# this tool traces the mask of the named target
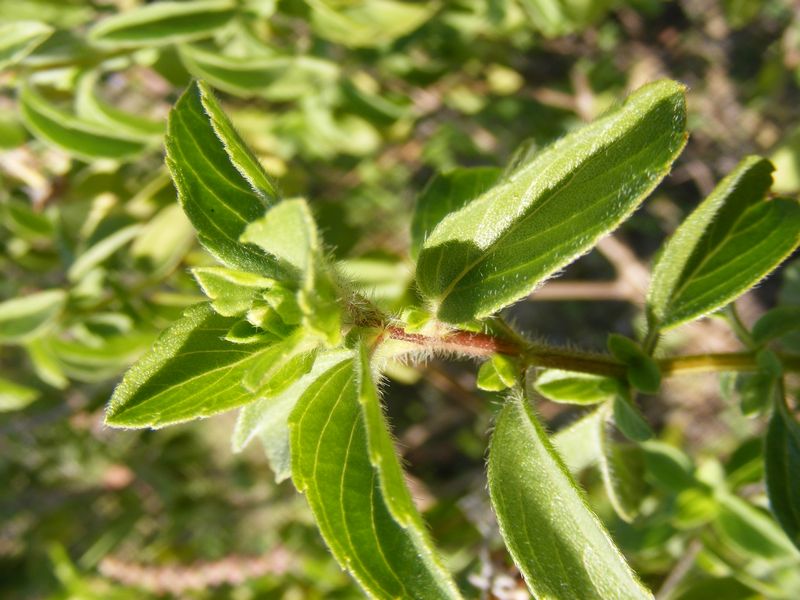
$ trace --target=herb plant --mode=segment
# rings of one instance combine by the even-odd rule
[[[627,521],[635,516],[637,465],[654,463],[652,474],[685,492],[716,498],[722,518],[755,527],[767,519],[740,499],[697,477],[692,468],[650,440],[653,432],[637,405],[637,393],[657,393],[662,378],[700,370],[754,372],[762,394],[753,410],[770,416],[764,459],[770,505],[785,534],[762,532],[767,543],[787,559],[797,556],[800,492],[792,473],[800,469],[800,429],[784,396],[784,373],[798,368],[798,357],[780,352],[771,342],[782,334],[781,314],[769,313],[746,335],[750,351],[730,355],[662,356],[657,352],[661,333],[719,310],[760,281],[800,245],[800,205],[793,199],[769,196],[772,164],[760,157],[745,158],[684,221],[663,248],[654,266],[641,342],[615,334],[608,336],[608,356],[548,346],[523,337],[498,314],[592,247],[634,212],[664,177],[687,141],[685,88],[666,79],[637,89],[616,109],[543,149],[523,149],[505,170],[463,169],[437,175],[417,204],[412,233],[416,292],[406,304],[388,312],[359,292],[327,254],[306,199],[284,198],[223,113],[207,83],[193,82],[169,114],[167,161],[183,210],[219,266],[195,267],[193,274],[209,301],[189,308],[127,373],[110,401],[105,422],[116,427],[160,427],[240,408],[233,444],[237,449],[260,437],[278,479],[289,477],[306,497],[331,553],[373,597],[459,598],[459,588],[440,557],[407,488],[377,387],[388,361],[425,359],[435,352],[481,359],[478,386],[503,393],[488,454],[489,493],[507,548],[536,598],[651,598],[589,506],[558,448],[563,444],[598,446],[605,484],[616,512]],[[551,439],[534,411],[540,399],[595,406],[578,424],[585,434],[565,443],[566,431]]]

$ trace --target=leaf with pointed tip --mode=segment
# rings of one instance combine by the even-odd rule
[[[607,494],[612,506],[619,517],[627,522],[632,522],[638,514],[640,506],[646,493],[645,476],[645,461],[643,452],[638,445],[630,443],[617,441],[613,438],[609,423],[605,420],[601,420],[598,424],[599,443],[601,451],[599,455],[599,467]]]
[[[552,446],[543,428],[524,398],[516,396],[507,401],[498,418],[492,438],[489,455],[489,491],[504,540],[535,597],[561,599],[652,598],[630,568],[601,523],[588,506],[584,494],[578,488]]]
[[[13,298],[0,303],[0,343],[18,343],[34,339],[44,332],[51,326],[61,313],[66,303],[67,295],[63,290],[49,290],[30,294],[23,297]]]
[[[771,509],[786,534],[795,546],[800,547],[800,425],[788,409],[784,400],[780,397],[771,418],[765,440],[765,450],[764,454],[766,486]]]
[[[268,347],[261,344],[243,346],[226,341],[224,337],[236,320],[219,315],[207,304],[198,304],[187,309],[183,317],[166,329],[153,346],[127,373],[115,390],[106,411],[106,424],[119,427],[160,427],[222,412],[253,401],[255,397],[241,383],[244,376]]]
[[[78,158],[88,161],[104,158],[118,160],[130,159],[144,152],[148,145],[139,139],[134,139],[118,132],[112,132],[106,127],[79,118],[55,106],[29,85],[23,85],[19,97],[21,114],[26,127],[38,138]]]
[[[197,231],[201,243],[224,264],[233,268],[278,278],[283,274],[275,259],[256,247],[242,243],[239,238],[249,224],[263,215],[266,208],[277,201],[277,192],[257,159],[241,139],[219,106],[210,89],[201,82],[193,82],[187,89],[170,112],[166,142],[167,163],[175,183],[181,205]]]
[[[53,28],[47,24],[37,21],[14,21],[0,24],[0,70],[15,64],[24,58],[52,34]]]
[[[222,267],[199,267],[192,269],[192,273],[207,297],[212,300],[211,306],[222,316],[236,316],[244,314],[252,307],[254,299],[258,296],[260,291],[270,288],[274,284],[274,280],[247,272],[238,271]]]
[[[543,151],[478,198],[440,221],[422,246],[416,272],[419,289],[436,308],[440,319],[451,324],[488,316],[529,294],[539,283],[593,247],[597,241],[627,218],[666,174],[686,142],[684,86],[667,80],[647,85],[631,95],[621,108],[570,134]]]
[[[449,172],[435,175],[427,185],[417,199],[411,226],[411,257],[416,259],[426,239],[442,219],[450,213],[460,209],[491,188],[497,181],[502,169],[494,167],[459,168]]]
[[[611,354],[618,360],[626,365],[626,376],[629,383],[636,389],[649,394],[656,393],[660,387],[661,381],[661,375],[658,365],[636,342],[624,336],[612,333],[608,336],[607,346]]]
[[[613,404],[613,414],[614,422],[619,431],[632,441],[643,442],[650,439],[653,435],[652,429],[633,400],[627,392],[623,392],[614,397]]]
[[[192,0],[185,2],[173,2],[167,1],[150,4],[108,18],[95,25],[89,33],[89,40],[103,46],[123,48],[164,45],[210,37],[215,31],[228,23],[235,16],[236,5],[233,0]]]
[[[351,359],[337,365],[318,378],[300,398],[290,417],[291,437],[292,477],[298,489],[305,493],[323,536],[338,562],[351,573],[370,596],[378,598],[460,598],[459,594],[450,576],[434,558],[434,552],[414,518],[409,518],[410,504],[408,492],[399,492],[397,486],[402,484],[402,476],[386,430],[376,431],[384,426],[379,406],[367,406],[378,399],[363,391],[370,373],[362,373],[361,360]]]
[[[800,205],[794,200],[778,198],[768,199],[767,194],[772,182],[773,165],[764,158],[752,156],[743,160],[684,221],[664,247],[654,267],[647,300],[650,326],[657,330],[667,330],[721,308],[749,289],[779,265],[800,243]]]
[[[501,391],[512,387],[518,383],[520,371],[520,367],[516,361],[510,357],[498,354],[494,354],[490,359],[482,364],[479,370],[476,384],[479,389],[490,391]]]

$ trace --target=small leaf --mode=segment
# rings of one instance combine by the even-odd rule
[[[800,559],[797,549],[773,520],[765,513],[751,505],[741,498],[725,492],[720,492],[716,494],[719,507],[719,513],[713,524],[717,532],[726,542],[746,555],[753,555],[769,559],[784,559],[789,558]]]
[[[252,307],[254,299],[259,296],[259,292],[269,288],[275,284],[274,280],[250,273],[221,267],[198,267],[192,269],[192,273],[207,297],[212,300],[211,306],[221,315],[230,317],[244,314]]]
[[[392,445],[386,431],[376,432],[374,404],[367,416],[365,405],[371,398],[364,395],[365,375],[361,372],[360,361],[347,360],[329,370],[315,381],[300,398],[290,417],[292,466],[292,477],[298,489],[305,494],[323,536],[338,562],[351,573],[370,596],[378,598],[460,598],[458,592],[450,577],[433,557],[434,551],[423,538],[425,534],[407,519],[400,523],[395,515],[405,515],[409,507],[406,495],[397,496],[399,467],[394,456],[385,456],[386,444]]]
[[[796,547],[800,547],[800,425],[788,409],[783,398],[779,398],[769,424],[765,440],[765,476],[768,495],[772,511],[788,537]]]
[[[794,200],[766,197],[771,184],[773,166],[766,159],[752,156],[743,160],[686,219],[667,243],[655,264],[647,301],[650,326],[657,330],[667,330],[707,314],[727,304],[750,288],[774,269],[800,245],[800,205]]]
[[[68,279],[72,282],[78,282],[92,270],[134,239],[141,233],[142,226],[138,224],[133,224],[121,228],[94,244],[78,256],[67,272]]]
[[[595,0],[588,2],[569,0],[561,0],[554,2],[550,0],[521,0],[520,4],[527,14],[532,25],[543,35],[550,38],[562,36],[573,33],[587,26],[608,10],[613,4],[612,0]]]
[[[0,24],[0,70],[3,70],[15,64],[24,58],[52,34],[53,28],[47,24],[37,21],[14,21]]]
[[[576,475],[597,462],[600,454],[599,440],[597,435],[600,425],[600,421],[604,421],[604,411],[598,409],[590,412],[551,436],[551,441],[554,447],[572,474]]]
[[[641,445],[645,453],[646,472],[655,484],[668,491],[675,493],[679,493],[686,489],[696,486],[697,482],[694,476],[694,468],[689,458],[678,449],[665,443],[652,440]]]
[[[309,338],[304,331],[298,330],[294,335],[274,345],[259,355],[245,374],[242,381],[243,385],[258,397],[267,397],[274,396],[282,392],[311,370],[316,357],[316,344],[314,340]]]
[[[21,410],[36,400],[40,394],[38,390],[12,382],[0,377],[0,413]]]
[[[245,98],[259,96],[271,101],[290,101],[299,99],[310,93],[316,93],[334,84],[339,77],[339,67],[335,63],[308,56],[255,56],[246,58],[225,56],[217,52],[211,52],[196,46],[185,45],[180,47],[180,56],[188,71],[194,76],[207,81],[220,90]]]
[[[638,445],[624,442],[615,441],[608,430],[609,425],[603,420],[598,423],[597,432],[601,451],[599,455],[599,466],[606,491],[613,508],[619,517],[627,522],[632,522],[639,513],[639,509],[647,490],[644,479],[645,471],[645,461],[643,453]]]
[[[31,340],[42,334],[54,323],[61,313],[66,303],[67,295],[63,290],[49,290],[30,294],[0,303],[0,343],[18,343]]]
[[[518,397],[508,400],[498,417],[492,439],[489,456],[489,491],[504,540],[535,597],[560,599],[621,598],[652,598],[629,567],[599,520],[590,509],[583,494],[577,487],[551,445],[542,427],[524,399]]]
[[[185,2],[156,2],[105,19],[91,29],[88,36],[92,42],[105,46],[122,48],[163,45],[209,37],[218,29],[227,24],[235,14],[235,3],[231,0],[193,0]]]
[[[194,82],[187,89],[170,112],[166,142],[167,163],[177,188],[181,205],[197,231],[201,243],[224,264],[233,268],[278,278],[282,273],[275,260],[256,247],[244,244],[238,240],[248,224],[262,216],[265,209],[276,201],[277,194],[271,182],[256,158],[240,138],[220,108],[209,88],[201,82]]]
[[[218,315],[208,304],[198,304],[187,309],[184,316],[163,332],[150,351],[130,369],[115,390],[106,411],[106,424],[119,427],[160,427],[222,412],[253,401],[255,397],[241,385],[242,379],[266,349],[260,345],[244,346],[230,343],[223,338],[236,320]]]
[[[753,327],[751,334],[755,344],[761,345],[795,331],[800,330],[800,306],[779,306],[768,311],[760,317]]]
[[[435,175],[427,185],[417,199],[411,227],[411,257],[416,259],[426,239],[444,217],[460,209],[491,188],[498,180],[501,170],[494,167],[459,168],[449,172]]]
[[[653,433],[652,429],[638,408],[626,393],[622,393],[617,395],[614,399],[613,404],[613,418],[616,426],[628,439],[638,442],[643,442],[648,440],[653,437]]]
[[[147,149],[147,144],[118,132],[113,132],[107,127],[83,120],[53,105],[29,85],[23,85],[19,96],[20,108],[24,123],[35,136],[78,158],[88,161],[104,158],[118,160],[125,160],[135,157]]]
[[[416,270],[419,289],[435,306],[440,320],[454,324],[488,316],[529,294],[538,284],[592,248],[599,239],[628,217],[665,175],[686,141],[684,87],[667,80],[647,85],[630,96],[625,104],[618,110],[569,135],[539,153],[523,167],[473,201],[441,220],[423,244]]]
[[[626,374],[628,381],[634,388],[643,392],[653,394],[659,390],[661,381],[661,374],[657,363],[643,351],[641,347],[632,340],[617,334],[610,334],[607,341],[608,349],[615,358],[627,366]]]
[[[612,378],[589,374],[555,369],[545,369],[536,379],[534,387],[542,396],[554,402],[587,405],[596,404],[612,398],[620,392],[620,382]]]
[[[482,364],[479,370],[477,378],[477,388],[488,391],[501,391],[512,387],[518,383],[520,369],[517,361],[507,356],[496,354],[487,361]]]
[[[432,16],[437,7],[435,3],[422,4],[389,0],[357,0],[344,4],[327,0],[307,0],[311,10],[311,23],[316,33],[322,38],[351,47],[373,47],[386,45],[397,38],[413,31]]]
[[[165,207],[146,224],[138,234],[131,246],[131,255],[141,267],[147,270],[150,277],[155,280],[160,280],[172,272],[186,255],[194,241],[194,230],[178,204],[172,204]]]

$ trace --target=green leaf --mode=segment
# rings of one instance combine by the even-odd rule
[[[646,441],[653,437],[653,433],[652,429],[634,402],[627,393],[621,393],[616,396],[613,401],[613,417],[616,427],[629,439],[633,441],[640,442]]]
[[[298,489],[305,494],[322,534],[335,557],[355,578],[370,596],[378,598],[460,598],[458,592],[448,573],[440,566],[415,516],[408,516],[414,509],[402,482],[402,476],[373,390],[360,360],[350,359],[337,365],[318,378],[301,397],[290,417],[292,466],[292,477]]]
[[[8,300],[0,303],[0,343],[18,343],[34,339],[46,331],[59,317],[66,303],[67,295],[63,290],[47,290]]]
[[[356,0],[352,2],[342,3],[329,0],[306,0],[311,8],[311,23],[316,33],[325,39],[351,47],[374,47],[387,45],[397,38],[412,32],[429,19],[437,8],[437,3],[418,4],[393,0]]]
[[[650,325],[654,330],[667,330],[711,312],[727,304],[756,284],[800,245],[800,205],[794,200],[766,197],[772,181],[771,173],[774,167],[766,159],[752,156],[743,160],[685,220],[665,246],[655,265],[647,300]]]
[[[14,21],[0,24],[0,71],[15,64],[24,58],[52,34],[53,28],[47,24],[37,21]]]
[[[598,433],[600,446],[599,461],[599,466],[605,488],[611,504],[618,516],[627,522],[632,522],[638,514],[640,506],[646,493],[645,476],[645,460],[643,452],[638,445],[614,440],[608,430],[610,425],[603,419],[598,424]]]
[[[645,454],[646,473],[651,480],[661,488],[674,493],[679,493],[698,484],[694,476],[694,468],[689,458],[677,448],[662,442],[651,440],[641,444]]]
[[[181,205],[197,231],[201,243],[223,263],[233,268],[278,278],[282,274],[275,260],[256,247],[244,244],[238,240],[248,224],[262,216],[266,208],[276,202],[277,192],[260,164],[235,131],[207,86],[200,82],[193,82],[183,94],[170,113],[166,142],[167,163],[177,188]]]
[[[477,378],[477,388],[488,391],[501,391],[512,387],[518,383],[520,368],[517,361],[507,356],[496,354],[487,361],[482,364],[479,370]]]
[[[117,160],[125,160],[135,157],[147,149],[147,144],[98,124],[83,120],[53,105],[29,85],[24,85],[19,94],[20,109],[25,125],[36,137],[78,158],[88,161],[105,158]]]
[[[198,304],[187,309],[184,316],[164,331],[152,348],[128,371],[111,398],[106,414],[106,424],[119,427],[160,427],[222,412],[253,401],[255,397],[241,385],[242,379],[266,349],[259,344],[243,346],[226,341],[224,337],[236,320],[218,315],[208,304]]]
[[[0,377],[0,413],[21,410],[36,400],[40,394],[38,390],[12,382]]]
[[[620,382],[612,378],[589,374],[555,369],[545,369],[536,379],[534,387],[542,396],[554,402],[587,405],[596,404],[607,400],[620,393]]]
[[[558,37],[573,33],[585,27],[598,18],[614,3],[610,0],[593,0],[589,1],[581,0],[521,0],[520,3],[527,14],[533,26],[546,37]]]
[[[207,81],[220,90],[245,98],[259,96],[271,101],[288,101],[300,99],[307,94],[316,94],[335,83],[339,77],[339,68],[335,63],[308,56],[258,56],[243,58],[225,56],[216,51],[209,51],[193,45],[180,46],[180,57],[189,72],[196,77]]]
[[[231,317],[244,314],[252,307],[254,299],[259,296],[261,291],[270,288],[275,284],[274,280],[250,273],[221,267],[199,267],[192,269],[192,273],[198,282],[206,296],[212,300],[211,306],[221,315]]]
[[[599,520],[590,509],[583,494],[577,487],[550,443],[540,423],[524,399],[516,396],[508,401],[499,415],[492,438],[489,456],[489,491],[504,540],[535,597],[561,599],[652,598],[629,567]]]
[[[422,293],[434,304],[441,320],[454,324],[485,317],[527,295],[542,281],[590,249],[599,239],[627,218],[666,174],[685,142],[685,102],[683,85],[665,80],[645,86],[630,96],[621,108],[553,144],[478,198],[442,220],[424,243],[417,266],[417,282]]]
[[[588,413],[551,436],[551,441],[554,447],[572,474],[576,475],[597,462],[600,454],[599,440],[597,435],[601,421],[605,420],[604,411],[598,409]]]
[[[751,332],[754,344],[762,345],[768,342],[800,329],[800,306],[779,306],[768,311],[755,323]]]
[[[317,343],[302,330],[297,330],[292,336],[274,345],[259,355],[245,375],[241,383],[258,397],[267,397],[276,395],[282,392],[311,370],[315,360]]]
[[[139,266],[147,270],[151,278],[158,280],[167,276],[178,266],[189,250],[194,240],[194,230],[178,204],[172,204],[165,207],[147,223],[137,235],[131,247],[131,255]]]
[[[142,225],[134,224],[123,227],[94,244],[78,256],[67,272],[68,279],[72,282],[79,281],[97,266],[109,258],[116,252],[136,238],[142,230]]]
[[[771,418],[765,440],[765,479],[771,509],[786,534],[795,546],[800,547],[800,425],[790,412],[783,399],[779,398]]]
[[[91,29],[88,39],[99,45],[122,48],[165,45],[208,37],[231,20],[235,13],[235,3],[231,0],[195,0],[184,2],[157,2],[105,19]]]
[[[291,475],[289,430],[288,419],[298,400],[313,382],[330,369],[353,355],[351,351],[339,349],[321,352],[310,371],[301,377],[279,394],[259,399],[243,407],[240,411],[232,438],[232,447],[235,452],[241,452],[256,436],[260,439],[265,449],[268,460],[278,482],[283,481]]]
[[[753,555],[769,559],[784,559],[789,558],[800,559],[797,549],[773,520],[767,514],[756,508],[737,496],[724,492],[718,492],[716,496],[719,507],[719,513],[713,524],[719,535],[731,546],[748,555]]]
[[[615,358],[627,366],[626,375],[628,381],[634,388],[643,392],[652,394],[657,392],[660,387],[661,375],[658,365],[650,356],[646,354],[640,346],[632,340],[617,334],[609,334],[607,342],[608,349]]]
[[[133,113],[123,111],[106,102],[97,94],[96,85],[99,76],[97,72],[89,72],[80,79],[76,92],[75,106],[78,116],[87,121],[93,122],[109,130],[122,133],[134,140],[139,140],[143,142],[160,141],[165,132],[165,121],[152,119]]]
[[[446,173],[436,174],[427,185],[417,199],[411,226],[411,256],[416,260],[425,241],[441,220],[450,213],[458,210],[477,198],[492,187],[496,183],[501,172],[500,168],[490,167],[459,168]]]

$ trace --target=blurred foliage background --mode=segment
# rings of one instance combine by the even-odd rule
[[[303,499],[286,483],[275,485],[259,447],[234,455],[228,442],[233,415],[159,431],[123,432],[102,427],[103,407],[121,373],[185,307],[203,299],[186,268],[211,263],[179,208],[163,161],[162,136],[167,112],[191,77],[204,78],[218,90],[228,113],[286,195],[310,199],[328,246],[364,290],[391,311],[409,292],[408,226],[415,197],[434,172],[458,166],[505,164],[520,144],[545,145],[581,123],[591,120],[641,84],[665,76],[689,85],[691,139],[670,177],[620,231],[508,314],[524,332],[553,342],[601,350],[609,330],[631,334],[646,287],[648,261],[664,237],[739,159],[752,152],[773,158],[776,192],[797,193],[800,181],[800,8],[790,0],[452,0],[428,3],[387,0],[196,0],[142,14],[138,0],[0,0],[0,301],[0,397],[0,596],[12,598],[137,598],[168,595],[195,598],[357,598],[360,594],[327,554]],[[421,506],[454,571],[476,597],[528,597],[500,542],[486,496],[483,463],[494,404],[492,395],[474,391],[474,365],[434,360],[425,365],[395,365],[384,397]],[[800,593],[799,568],[730,526],[715,524],[713,507],[647,481],[641,517],[630,526],[615,518],[591,470],[583,479],[596,508],[648,585],[673,598],[796,598]],[[712,376],[669,381],[660,396],[645,399],[644,410],[664,441],[687,452],[708,481],[721,482],[756,506],[765,506],[757,435],[762,421],[745,418]],[[790,263],[737,305],[747,324],[778,301],[800,304],[800,263]],[[740,347],[727,326],[712,318],[681,329],[666,341],[673,352],[731,351]],[[545,403],[540,408],[555,431],[575,418],[571,408]]]

